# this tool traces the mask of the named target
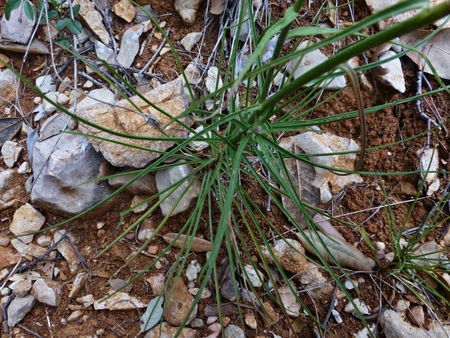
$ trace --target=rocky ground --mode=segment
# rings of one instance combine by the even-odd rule
[[[189,193],[175,206],[176,194],[154,210],[105,253],[97,255],[156,204],[146,200],[176,182],[194,168],[185,165],[145,175],[101,207],[79,219],[51,228],[86,210],[121,187],[134,176],[124,176],[77,186],[82,182],[144,167],[173,145],[171,141],[126,140],[136,146],[151,148],[151,152],[68,133],[60,134],[60,130],[78,131],[121,142],[123,138],[98,131],[61,113],[58,105],[74,111],[80,117],[119,132],[152,137],[163,136],[157,126],[166,124],[171,119],[150,107],[140,97],[120,101],[104,78],[81,63],[74,69],[72,56],[53,42],[70,32],[52,30],[43,25],[36,32],[32,47],[26,49],[35,25],[16,12],[9,21],[2,19],[1,58],[24,76],[22,80],[5,68],[1,69],[0,132],[0,270],[4,336],[77,337],[159,337],[162,331],[170,338],[180,329],[183,337],[219,337],[223,325],[225,337],[262,337],[371,336],[342,291],[335,288],[330,276],[282,241],[273,241],[273,249],[293,284],[277,286],[286,313],[265,292],[258,278],[249,280],[262,300],[264,309],[254,307],[250,293],[243,292],[241,312],[237,309],[225,248],[221,250],[217,264],[223,273],[219,294],[223,301],[221,320],[218,315],[215,286],[209,282],[185,327],[180,328],[203,280],[198,275],[211,249],[207,226],[198,230],[197,252],[189,255],[180,278],[167,281],[176,286],[170,295],[163,285],[180,250],[174,247],[161,259],[155,260],[167,245],[172,233],[179,233],[195,202],[199,187],[190,181]],[[174,116],[181,114],[189,103],[184,94],[186,80],[180,76],[175,58],[165,39],[145,15],[125,0],[104,1],[74,0],[71,5],[81,4],[78,19],[83,28],[77,49],[106,76],[111,73],[97,59],[104,60],[118,70],[147,99]],[[382,209],[388,193],[395,221],[401,224],[420,185],[420,175],[364,176],[355,175],[338,181],[336,177],[322,182],[320,209],[355,226],[337,228],[342,239],[357,246],[363,258],[376,256],[386,268],[393,251],[386,213]],[[416,170],[428,140],[426,135],[409,141],[397,142],[426,131],[433,122],[444,122],[444,127],[431,133],[431,148],[438,170],[449,171],[448,112],[448,94],[440,93],[424,102],[424,116],[420,116],[414,102],[400,103],[368,115],[368,148],[393,143],[367,153],[363,170],[370,172],[399,172]],[[445,337],[449,335],[447,308],[436,297],[414,294],[395,278],[389,269],[377,267],[372,273],[352,273],[345,286],[376,336],[399,337],[406,332],[410,335]],[[178,52],[189,83],[198,97],[212,91],[221,76],[215,46],[223,33],[222,18],[240,3],[229,0],[224,15],[221,1],[142,1],[137,1],[156,17]],[[376,83],[370,75],[361,79],[365,108],[410,97],[416,94],[416,66],[407,56],[392,62]],[[428,178],[427,189],[421,193],[407,225],[408,230],[422,226],[438,201],[446,196],[448,177],[443,174]],[[355,1],[353,5],[343,1],[336,17],[326,12],[319,14],[321,25],[345,24],[362,19],[378,8],[369,1]],[[349,87],[335,97],[333,89],[325,91],[321,98],[330,100],[309,114],[312,118],[355,110],[354,92]],[[441,224],[422,241],[434,244],[444,259],[450,244],[447,205],[434,221]],[[163,324],[143,333],[141,319],[149,303],[154,306],[158,295],[166,296]],[[342,140],[357,139],[358,119],[324,126],[330,134],[330,147]],[[290,1],[254,1],[255,12],[268,5],[273,19],[281,18]],[[308,26],[323,4],[315,1],[308,10],[305,6],[295,26]],[[257,205],[265,205],[268,199],[254,181],[242,181]],[[273,205],[266,216],[281,233],[289,222]],[[292,290],[296,290],[305,307],[328,327],[329,332],[321,331],[293,297]],[[155,239],[141,252],[139,248],[172,210],[173,215]],[[175,123],[164,130],[171,137],[185,137],[186,129]],[[373,250],[361,242],[360,225],[377,245]],[[49,103],[23,84],[27,80],[57,104]],[[285,140],[304,148],[317,140],[294,138]],[[324,61],[332,48],[310,55],[311,60]],[[190,144],[192,151],[208,152],[203,142]],[[347,80],[343,77],[334,80],[330,87],[342,88]],[[104,298],[131,280],[131,284],[105,302]],[[266,273],[247,265],[248,276]],[[296,236],[292,234],[291,245],[304,252]],[[135,105],[155,119],[136,113]],[[249,237],[243,239],[253,251],[255,245]],[[432,89],[439,86],[432,76],[428,76]],[[115,79],[110,79],[126,93],[128,89]],[[363,57],[352,60],[354,66],[364,63]],[[296,41],[289,41],[284,47],[287,52]],[[387,57],[395,51],[385,51],[378,59]],[[34,235],[14,236],[46,229]],[[4,15],[5,5],[0,3],[0,15]],[[376,51],[369,51],[366,57],[371,58]],[[332,308],[331,318],[324,319]],[[134,210],[121,217],[130,207]]]

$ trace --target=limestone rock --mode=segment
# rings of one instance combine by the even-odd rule
[[[95,89],[89,92],[88,96],[87,96],[80,101],[77,105],[77,110],[80,111],[86,108],[89,108],[102,103],[110,104],[114,104],[115,102],[114,93],[108,89],[104,88],[100,88],[102,89]]]
[[[5,164],[10,168],[12,168],[18,160],[20,152],[22,148],[19,144],[19,143],[11,141],[9,141],[9,140],[5,142],[1,148],[1,153],[2,153]]]
[[[14,298],[8,307],[7,311],[8,319],[8,326],[11,328],[20,322],[33,307],[36,301],[35,297],[29,293],[26,297],[18,297]]]
[[[102,310],[106,309],[113,310],[136,310],[136,308],[144,308],[149,304],[146,304],[136,297],[124,292],[119,292],[114,295],[106,299],[106,295],[101,299],[95,300],[94,305],[94,310]],[[111,294],[116,291],[111,290]]]
[[[144,28],[144,24],[138,24],[131,27],[125,31],[122,37],[121,43],[120,50],[117,57],[117,62],[125,67],[130,67],[132,64],[139,50],[139,38],[143,32]]]
[[[292,291],[288,284],[287,285],[279,289],[279,293],[281,298],[282,303],[286,310],[287,314],[291,317],[298,317],[300,313],[300,305],[296,299],[296,297],[294,293],[296,292],[296,288],[295,283],[291,282]]]
[[[129,23],[132,21],[136,14],[136,10],[129,0],[122,0],[118,2],[113,6],[112,10],[115,14]]]
[[[155,109],[149,106],[140,98],[136,96],[130,98],[145,114],[149,113],[161,122],[160,129],[154,127],[145,121],[143,116],[134,112],[135,108],[126,100],[117,101],[118,108],[102,104],[78,111],[79,116],[94,123],[121,133],[126,133],[146,137],[165,137],[160,131],[164,131],[168,137],[178,138],[187,136],[185,128],[174,120],[186,107],[183,95],[183,86],[181,80],[176,80],[162,85],[144,94],[145,98],[166,112],[172,115],[172,118],[160,113]],[[114,135],[99,130],[80,122],[80,130],[85,133],[149,149],[148,151],[132,148],[127,146],[91,138],[91,142],[96,150],[101,152],[107,161],[116,167],[131,166],[137,168],[143,168],[151,161],[159,157],[159,152],[163,152],[173,145],[172,141],[154,141],[130,139]]]
[[[2,99],[0,101],[0,112],[3,112],[5,108],[9,106],[14,103],[16,96],[16,91],[17,79],[16,75],[9,70],[10,69],[6,69],[0,72],[0,91]]]
[[[34,144],[33,151],[32,167],[35,174],[35,182],[31,194],[31,199],[37,206],[57,214],[72,215],[79,214],[112,193],[112,190],[106,182],[99,183],[93,182],[79,185],[98,176],[98,169],[104,160],[101,154],[97,153],[85,137],[71,134],[62,134],[58,137],[52,137]]]
[[[132,195],[145,195],[150,196],[156,194],[158,190],[156,186],[155,175],[154,173],[147,173],[132,183],[127,187],[125,189],[126,192]],[[135,171],[135,169],[130,167],[123,167],[115,174],[120,175],[109,179],[108,182],[112,187],[119,188],[126,184],[136,177],[138,174],[134,174],[124,175],[129,172]]]
[[[49,75],[39,76],[35,81],[35,85],[45,94],[51,91],[53,84],[53,78]]]
[[[47,279],[39,278],[41,279],[36,280],[32,288],[31,292],[34,297],[40,302],[46,304],[50,306],[58,307],[61,303],[62,297],[62,285],[60,282]]]
[[[35,23],[34,21],[29,19],[25,14],[24,9],[24,2],[21,1],[19,7],[11,12],[9,20],[6,20],[6,16],[3,16],[1,22],[1,36],[3,39],[22,44],[27,44],[31,37]]]
[[[56,247],[56,248],[67,261],[69,265],[71,272],[75,272],[77,268],[77,265],[80,263],[78,257],[70,244],[67,238],[61,240]],[[59,230],[54,233],[54,241],[55,243],[61,239],[61,237],[65,235],[66,231],[67,230]]]
[[[239,326],[232,324],[231,324],[227,326],[224,331],[224,337],[227,338],[244,338],[246,337],[244,332]]]
[[[145,334],[144,338],[164,338],[175,337],[180,327],[171,326],[167,322],[163,322],[161,325],[157,325]],[[182,338],[193,338],[197,337],[197,331],[191,328],[183,328],[177,337]]]
[[[315,299],[322,299],[331,295],[334,289],[332,285],[327,281],[329,281],[323,274],[316,264],[308,261],[305,266],[304,270],[300,275],[300,283],[306,286],[305,288],[308,289],[308,293]]]
[[[110,42],[110,37],[103,23],[102,17],[100,13],[95,9],[95,2],[88,0],[73,0],[73,6],[80,4],[81,8],[80,9],[79,15],[85,24],[104,44],[108,45]]]
[[[11,169],[6,169],[8,170],[0,171],[0,211],[1,211],[13,206],[17,200],[15,198],[20,195],[20,192],[22,188],[20,184],[15,170]]]
[[[0,270],[16,264],[20,259],[20,254],[17,253],[13,248],[0,246]]]
[[[165,292],[165,301],[164,310],[165,308],[164,317],[168,324],[175,326],[181,326],[185,320],[187,325],[197,314],[197,306],[196,304],[189,318],[187,318],[190,309],[194,304],[194,299],[187,289],[185,284],[181,278],[177,278],[175,281],[171,280]],[[175,286],[172,285],[175,283]]]
[[[305,251],[299,242],[293,239],[283,239],[275,241],[272,250],[273,254],[283,269],[294,273],[298,273],[303,272],[307,265],[307,261],[305,257]],[[262,253],[267,260],[269,264],[273,263],[273,258],[267,248],[263,248]]]
[[[180,42],[185,49],[186,51],[190,52],[195,45],[200,39],[202,36],[202,32],[190,32],[192,33],[188,33]]]
[[[194,24],[197,12],[203,1],[204,0],[175,0],[174,6],[176,11],[181,17],[186,24],[190,25]]]
[[[153,275],[147,278],[148,283],[149,282],[153,295],[159,296],[160,295],[164,292],[164,287],[165,281],[166,279],[164,274],[160,273],[161,274]]]
[[[186,180],[176,189],[169,195],[166,193],[159,196],[160,200],[162,200],[160,207],[164,216],[170,214],[172,216],[185,211],[189,208],[193,200],[198,196],[199,188],[199,181],[193,182],[192,177]],[[183,164],[166,169],[160,170],[156,173],[156,183],[159,193],[165,190],[190,174],[192,170],[192,166]],[[173,203],[177,203],[175,207]],[[183,193],[183,196],[180,198]]]
[[[304,55],[290,61],[287,66],[288,71],[293,74],[294,79],[298,78],[313,68],[328,60],[328,57],[323,54],[320,50],[315,50]],[[344,75],[325,82],[323,82],[318,86],[322,87],[326,87],[328,89],[338,89],[346,87],[346,81]],[[311,43],[308,41],[303,41],[297,49],[300,50],[305,48]]]
[[[27,203],[15,211],[12,222],[10,226],[10,230],[16,235],[20,235],[40,230],[45,221],[45,217],[37,210],[32,206]],[[33,239],[33,235],[28,235],[26,236],[21,236],[20,239],[25,243],[30,243]]]
[[[406,90],[405,80],[400,59],[397,58],[377,67],[386,73],[381,75],[377,75],[376,78],[379,82],[396,90],[401,93],[404,93]],[[379,61],[381,61],[396,55],[394,51],[389,50],[379,55]]]
[[[193,281],[197,280],[198,275],[200,272],[202,268],[199,262],[195,260],[194,260],[190,262],[186,269],[186,276],[189,281]]]

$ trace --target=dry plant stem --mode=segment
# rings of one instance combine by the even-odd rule
[[[2,305],[3,310],[2,313],[3,319],[5,324],[4,325],[4,333],[8,333],[9,331],[8,319],[7,310],[10,304],[14,299],[16,297],[15,294],[11,294],[8,298],[6,302]]]
[[[328,310],[322,324],[325,328],[327,325],[327,323],[335,306],[334,304],[336,299],[336,295],[338,288],[338,283],[335,283],[335,286],[332,294],[330,300],[330,304]]]
[[[20,324],[17,324],[17,328],[18,327],[32,335],[39,338],[42,338],[42,336],[41,336],[37,333],[27,328]]]

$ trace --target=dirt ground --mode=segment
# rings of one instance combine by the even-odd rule
[[[360,248],[367,256],[373,256],[371,249],[361,241],[359,226],[364,228],[373,241],[390,242],[389,229],[385,212],[372,210],[385,202],[385,194],[380,187],[383,183],[392,203],[410,200],[419,183],[420,177],[416,175],[404,176],[388,176],[366,175],[363,183],[350,186],[337,198],[320,208],[355,225],[351,227],[340,226],[339,230],[349,243],[361,242]],[[75,302],[68,297],[69,288],[75,276],[70,272],[67,262],[61,260],[54,263],[60,270],[59,280],[66,285],[61,306],[55,308],[38,303],[20,324],[44,337],[133,337],[139,335],[139,318],[143,311],[104,311],[85,310],[84,315],[79,321],[65,322]],[[104,296],[108,281],[139,246],[133,232],[96,260],[92,258],[137,219],[136,215],[127,216],[123,224],[119,226],[119,213],[129,207],[132,196],[122,195],[113,211],[94,218],[72,222],[73,233],[78,240],[75,244],[85,262],[90,277],[83,294],[92,293],[96,299]],[[414,102],[408,102],[367,115],[369,148],[406,139],[427,130],[427,122],[418,116]],[[419,157],[418,150],[425,146],[426,136],[378,150],[369,150],[366,156],[363,169],[366,173],[412,171],[417,169]],[[149,0],[152,7],[160,13],[169,14],[163,18],[171,29],[170,38],[176,43],[188,33],[203,31],[206,1],[199,10],[195,24],[189,27],[184,24],[174,10],[172,1]],[[387,269],[376,269],[372,276],[360,275],[366,281],[359,284],[359,293],[365,303],[373,309],[379,307],[380,286],[385,297],[391,295],[390,285],[396,284]],[[374,91],[363,90],[364,104],[366,108],[415,95],[416,85],[414,65],[405,57],[403,61],[406,76],[407,90],[403,95],[378,85]],[[311,113],[310,117],[320,117],[355,110],[356,104],[352,90],[349,88]],[[254,314],[258,322],[258,330],[245,329],[247,337],[272,337],[276,334],[282,337],[289,337],[289,327],[280,310],[281,320],[267,331],[261,317],[254,309],[244,308],[243,315]],[[362,322],[343,311],[343,301],[336,308],[341,314],[345,323],[337,324],[332,318],[328,322],[329,336],[350,337],[364,327]],[[151,269],[133,285],[132,294],[147,302],[154,297],[149,291],[147,280],[151,275],[167,271],[175,260],[176,250],[172,250],[161,263],[160,269]],[[406,227],[411,228],[419,226],[442,196],[437,192],[431,197],[418,201]],[[33,84],[37,76],[44,75],[50,64],[48,56],[29,57],[22,72]],[[445,130],[432,132],[432,145],[436,147],[442,160],[441,170],[450,171],[449,142]],[[172,54],[168,53],[155,64],[154,73],[168,82],[178,77],[177,66]],[[352,138],[359,142],[359,120],[355,119],[323,127],[328,131],[339,136]],[[0,213],[0,236],[10,236],[9,225],[15,210],[31,199],[23,189],[14,207]],[[115,278],[128,280],[147,267],[153,258],[140,254],[129,266],[122,268]],[[212,26],[207,29],[200,62],[206,64],[217,38],[219,23],[213,21]],[[329,299],[322,299],[320,303],[313,303],[310,298],[303,294],[302,299],[308,308],[322,321],[329,307]],[[254,182],[245,181],[245,187],[257,205],[265,205],[267,197]],[[20,99],[23,112],[32,120],[31,112],[35,95],[30,89],[25,89]],[[432,97],[434,102],[443,119],[448,119],[448,94],[442,93]],[[273,206],[267,217],[281,232],[289,221]],[[190,212],[172,217],[162,233],[179,231]],[[396,223],[400,225],[407,215],[409,204],[403,203],[392,207]],[[297,333],[297,337],[314,337],[312,320],[305,316],[300,318],[305,326]],[[356,0],[355,5],[355,21],[369,15],[364,1]],[[319,2],[314,2],[310,12],[299,19],[296,25],[307,25],[320,6]],[[114,35],[121,36],[129,24],[115,17],[112,26]],[[148,47],[143,54],[137,57],[133,66],[137,68],[142,67],[153,55]],[[198,54],[196,49],[191,53],[185,52],[181,45],[176,45],[185,66]],[[448,222],[431,233],[428,239],[440,242],[448,227]],[[287,1],[270,3],[275,18],[279,17],[287,7]],[[9,52],[5,52],[16,69],[20,69],[23,55]],[[43,211],[48,227],[66,219]],[[441,304],[434,302],[435,310],[442,321],[448,321],[448,312]],[[3,336],[24,337],[33,336],[20,328],[15,328]],[[205,306],[214,303],[214,296],[199,303],[198,317],[206,319],[202,314]],[[155,225],[164,218],[159,210],[150,217]],[[59,75],[63,78],[72,76],[73,70],[70,65]],[[240,326],[240,319],[237,313],[229,316],[230,322]],[[198,331],[198,337],[205,337],[211,333],[206,326]],[[206,261],[206,255],[199,254],[194,257],[201,265]],[[351,21],[349,11],[342,10],[342,20]],[[167,244],[158,237],[153,244],[161,248]],[[55,56],[57,62],[63,62],[66,56],[61,52]],[[244,239],[250,248],[254,248],[253,240],[249,237]],[[25,146],[26,134],[21,134],[18,140]],[[448,177],[441,176],[441,189],[448,181]],[[45,265],[40,263],[34,269],[41,272]],[[439,85],[429,76],[433,89]],[[325,99],[333,93],[326,91],[321,98]],[[220,259],[227,255],[223,248],[219,255]],[[443,211],[442,218],[448,217],[449,209]],[[26,160],[26,153],[22,151],[21,160]],[[105,224],[99,231],[97,224],[101,222]],[[358,291],[352,290],[350,294],[356,297]],[[0,4],[0,14],[3,14],[4,5]],[[323,14],[320,21],[329,22]],[[203,234],[207,237],[208,229],[206,225]],[[402,296],[395,294],[394,303]],[[6,169],[4,162],[0,159],[0,165]],[[33,70],[42,65],[46,65],[37,71]],[[267,296],[259,295],[266,301]],[[137,1],[143,5],[147,1]],[[377,323],[377,317],[372,322]]]

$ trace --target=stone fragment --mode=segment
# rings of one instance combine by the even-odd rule
[[[115,99],[114,94],[111,90],[104,88],[100,88],[102,89],[95,89],[89,92],[89,94],[80,101],[77,105],[77,109],[78,111],[95,106],[99,104],[105,103],[108,104],[113,104],[115,103]]]
[[[332,310],[332,314],[335,320],[338,324],[342,324],[343,322],[343,321],[342,317],[341,317],[339,312],[334,309]]]
[[[128,193],[132,195],[145,195],[150,196],[156,194],[158,191],[156,186],[155,175],[154,173],[147,173],[126,187],[125,190]],[[136,169],[129,167],[125,167],[116,172],[117,176],[109,179],[108,182],[112,187],[119,188],[125,185],[136,177],[139,174],[135,174],[137,173],[125,175],[129,172],[136,171]]]
[[[32,256],[26,254],[27,244],[17,238],[13,238],[12,240],[11,238],[11,244],[17,251],[22,257],[25,257],[25,259],[30,260],[32,259]]]
[[[88,274],[85,272],[79,272],[76,276],[73,283],[72,288],[69,294],[69,298],[75,298],[80,292],[85,285],[86,282],[88,278]]]
[[[76,301],[76,302],[80,304],[85,308],[89,307],[89,306],[93,305],[95,300],[93,295],[92,294],[88,294],[88,295],[81,297],[77,298]]]
[[[165,282],[166,279],[164,274],[160,273],[161,274],[153,275],[147,278],[148,283],[149,282],[153,295],[158,296],[162,294],[165,288],[164,286]]]
[[[104,44],[108,45],[110,42],[110,37],[107,30],[103,23],[102,17],[100,13],[95,9],[95,4],[93,1],[85,0],[73,0],[73,6],[80,4],[80,10],[79,15],[81,19],[85,24]]]
[[[0,91],[2,99],[0,101],[0,112],[2,112],[12,104],[15,102],[16,96],[16,88],[18,81],[17,76],[13,72],[8,69],[4,69],[6,70],[0,71]]]
[[[21,186],[17,176],[15,170],[11,169],[6,169],[8,170],[0,171],[0,211],[4,210],[14,205],[16,201],[15,197],[19,196],[21,190]]]
[[[405,319],[403,315],[393,310],[388,309],[383,312],[380,316],[380,322],[382,327],[384,331],[385,336],[391,338],[397,338],[412,337],[416,338],[435,337],[446,337],[450,331],[450,325],[444,325],[435,321],[430,324],[428,330],[426,330],[421,327],[415,327],[408,323]]]
[[[50,92],[51,89],[53,84],[53,78],[49,75],[45,75],[37,78],[35,82],[36,87],[45,94],[49,92]]]
[[[28,162],[24,162],[19,166],[18,171],[18,173],[21,174],[26,174],[31,172],[31,168]]]
[[[15,297],[9,305],[7,310],[8,324],[9,328],[12,328],[20,322],[33,307],[36,301],[36,299],[33,295],[29,294],[24,297]]]
[[[97,40],[95,40],[94,43],[96,54],[99,59],[109,62],[113,61],[114,57],[114,50],[111,48],[110,48],[101,42]]]
[[[279,293],[284,307],[285,307],[287,314],[291,317],[298,317],[300,313],[300,305],[297,300],[295,294],[296,290],[296,286],[292,281],[291,283],[292,291],[288,284],[279,289]]]
[[[35,174],[40,173],[36,178],[31,194],[31,198],[34,204],[44,209],[57,214],[70,215],[79,214],[111,194],[113,192],[106,182],[98,184],[94,182],[84,183],[97,177],[99,168],[104,159],[101,155],[95,151],[86,137],[70,134],[60,134],[60,137],[52,137],[34,144],[33,151],[32,166]],[[102,212],[100,207],[96,212]],[[103,208],[108,208],[107,203]]]
[[[264,279],[264,275],[259,271],[252,266],[248,264],[244,266],[244,268],[247,274],[246,278],[248,278],[248,281],[255,287],[260,287],[262,286],[262,282]]]
[[[134,7],[129,0],[122,0],[118,2],[113,6],[112,10],[115,14],[129,23],[132,21],[136,14],[136,11]]]
[[[224,337],[227,338],[244,338],[246,337],[244,332],[239,326],[232,324],[231,324],[227,326],[224,331]]]
[[[410,321],[415,325],[422,328],[425,323],[425,317],[423,309],[423,307],[419,305],[415,305],[417,306],[412,306],[407,313],[407,316]]]
[[[75,321],[81,318],[83,314],[83,311],[81,310],[76,310],[72,312],[67,319],[68,323],[69,322]]]
[[[353,301],[354,305],[350,302],[347,304],[344,310],[347,313],[357,313],[357,309],[362,315],[370,315],[370,311],[366,304],[358,299],[356,297]],[[356,305],[356,309],[355,307]]]
[[[174,6],[176,11],[187,25],[191,25],[194,24],[197,12],[203,1],[204,0],[175,0]]]
[[[204,288],[202,292],[200,298],[201,299],[205,299],[210,298],[212,294],[210,290],[208,288]],[[198,293],[200,289],[198,288],[192,288],[188,290],[191,295],[196,296]]]
[[[47,279],[39,278],[41,279],[36,280],[32,287],[31,294],[40,302],[46,304],[50,306],[57,307],[61,304],[62,296],[62,285],[60,282]]]
[[[42,103],[44,111],[47,115],[49,115],[55,112],[57,109],[52,103],[46,100],[43,100],[43,103]],[[56,102],[58,98],[59,94],[60,93],[54,92],[50,92],[45,95],[46,97],[47,98],[53,102]]]
[[[195,318],[190,322],[190,326],[193,328],[200,328],[204,326],[204,323],[202,319],[198,318]]]
[[[114,295],[107,298],[106,297],[94,301],[94,310],[102,310],[106,309],[111,310],[136,310],[136,308],[144,308],[149,304],[146,304],[136,297],[123,292],[119,292]],[[112,290],[110,294],[116,291]]]
[[[192,33],[188,33],[180,42],[185,49],[186,51],[190,52],[195,45],[200,39],[202,36],[202,32],[190,32]]]
[[[69,268],[73,274],[76,270],[79,263],[80,263],[78,258],[74,250],[70,244],[67,238],[66,238],[62,240],[61,240],[56,247],[56,248],[67,261],[69,265]],[[54,233],[54,241],[55,243],[59,241],[65,234],[67,230],[59,230]]]
[[[327,282],[328,280],[319,269],[317,265],[313,263],[308,261],[303,271],[300,275],[300,283],[307,286],[308,292],[314,299],[322,299],[325,297],[329,297],[333,291],[333,286]]]
[[[254,330],[258,329],[257,328],[257,322],[255,316],[251,315],[245,317],[245,322],[247,326]]]
[[[294,273],[298,273],[302,272],[306,268],[307,262],[305,256],[305,251],[299,242],[293,239],[284,239],[275,241],[272,250],[273,254],[270,253],[268,249],[264,247],[262,250],[262,253],[267,260],[270,265],[273,261],[275,258],[279,263],[283,269]]]
[[[60,93],[64,93],[67,89],[69,89],[72,84],[72,80],[68,77],[65,77],[61,83],[58,88],[58,92]]]
[[[166,321],[160,324],[162,325],[157,325],[147,332],[144,338],[167,338],[171,337],[188,338],[193,338],[197,337],[197,331],[191,328],[183,328],[180,333],[176,335],[179,329],[179,327],[169,325]]]
[[[177,326],[181,326],[185,321],[187,325],[192,319],[196,317],[197,313],[197,304],[194,305],[194,299],[187,289],[182,279],[177,277],[176,280],[170,281],[168,286],[165,292],[164,317],[169,325]],[[187,317],[191,307],[195,307],[191,313],[189,318]]]
[[[158,20],[159,14],[157,11],[153,10],[150,4],[145,4],[147,5],[142,6],[144,10],[140,8],[135,8],[136,12],[134,19],[135,22],[138,23],[144,22],[150,20],[150,18],[148,14],[152,17]]]
[[[209,143],[202,141],[193,141],[189,144],[189,148],[197,152],[205,149],[209,147]],[[195,129],[195,133],[198,133],[202,131],[204,127],[201,125]],[[204,133],[203,138],[211,137],[211,133],[207,133],[206,136]],[[191,138],[195,136],[195,134],[193,133],[189,133],[188,137]]]
[[[46,251],[46,249],[40,246],[33,243],[29,243],[26,248],[25,254],[37,258],[43,257]]]
[[[57,98],[57,103],[63,106],[67,105],[69,102],[69,97],[63,93],[60,93]]]
[[[383,84],[396,90],[401,93],[405,93],[406,89],[405,81],[401,63],[399,58],[390,61],[379,66],[377,69],[381,69],[385,74],[377,75],[376,79]],[[389,51],[379,54],[379,61],[386,60],[384,59],[391,58],[397,54],[393,51]]]
[[[45,221],[45,217],[37,210],[32,206],[27,203],[15,211],[10,229],[16,236],[40,230]],[[28,235],[26,236],[21,236],[20,239],[25,243],[30,243],[33,239],[33,235]]]
[[[193,281],[197,280],[198,275],[200,272],[202,268],[199,262],[195,260],[194,260],[190,262],[186,269],[186,276],[189,281]]]
[[[12,168],[18,160],[20,152],[22,148],[19,144],[19,143],[7,140],[3,145],[1,148],[1,154],[3,155],[3,159],[8,168]]]
[[[108,129],[112,129],[118,132],[153,138],[169,137],[180,138],[186,137],[187,133],[184,127],[175,118],[185,110],[185,101],[183,95],[183,85],[181,80],[176,80],[169,83],[164,84],[142,95],[149,101],[172,116],[168,117],[149,106],[138,95],[129,99],[146,114],[150,114],[161,122],[158,128],[153,127],[151,123],[147,123],[142,115],[135,113],[135,108],[126,100],[122,100],[116,103],[117,107],[112,107],[108,105],[99,105],[86,109],[79,110],[78,115],[83,118]],[[161,152],[165,151],[175,143],[168,141],[154,141],[130,139],[112,135],[84,124],[80,122],[80,130],[84,133],[106,138],[110,140],[123,142],[129,144],[150,149],[154,151],[148,151],[136,149],[110,142],[96,139],[90,139],[95,149],[100,151],[108,162],[117,167],[131,166],[137,168],[143,168],[151,161],[159,157]]]
[[[24,11],[24,2],[21,1],[19,7],[11,12],[10,14],[9,21],[4,14],[1,21],[1,38],[10,41],[15,42],[26,45],[30,40],[33,30],[35,24],[34,20],[30,20]]]
[[[150,239],[153,234],[154,230],[154,225],[151,219],[150,218],[146,218],[141,224],[140,228],[139,226],[138,238],[137,238],[139,242],[143,243]]]
[[[223,87],[223,82],[219,75],[219,71],[217,67],[214,66],[209,68],[207,73],[207,77],[205,79],[205,86],[207,89],[209,93],[210,93],[214,92],[222,87]]]
[[[18,297],[24,297],[28,294],[32,287],[32,281],[29,279],[22,279],[12,283],[9,287],[12,291],[13,289],[13,294],[17,296]]]
[[[186,68],[184,71],[185,74],[187,79],[187,82],[192,85],[198,85],[200,82],[202,77],[202,73],[200,69],[193,63],[190,63]],[[181,76],[180,77],[183,81],[184,84],[184,78],[185,77]]]
[[[139,50],[139,37],[142,35],[144,28],[143,24],[138,24],[131,27],[125,31],[123,35],[119,52],[117,58],[117,62],[124,67],[130,67],[132,64]]]
[[[289,73],[293,74],[294,79],[296,79],[303,75],[310,70],[324,62],[328,60],[328,57],[323,54],[320,50],[317,49],[302,56],[300,56],[290,61],[287,65],[287,69]],[[322,81],[318,86],[329,89],[340,89],[346,87],[346,81],[344,76],[340,76],[330,80]],[[312,42],[308,41],[303,41],[297,49],[298,51],[307,47]]]
[[[200,186],[198,181],[194,181],[193,177],[188,177],[181,185],[168,195],[167,192],[159,196],[159,198],[162,202],[160,206],[163,215],[165,216],[170,214],[172,216],[185,211],[188,210],[192,202],[198,195]],[[155,178],[158,191],[161,193],[181,180],[189,176],[192,171],[192,167],[190,165],[182,164],[170,168],[157,171]]]

